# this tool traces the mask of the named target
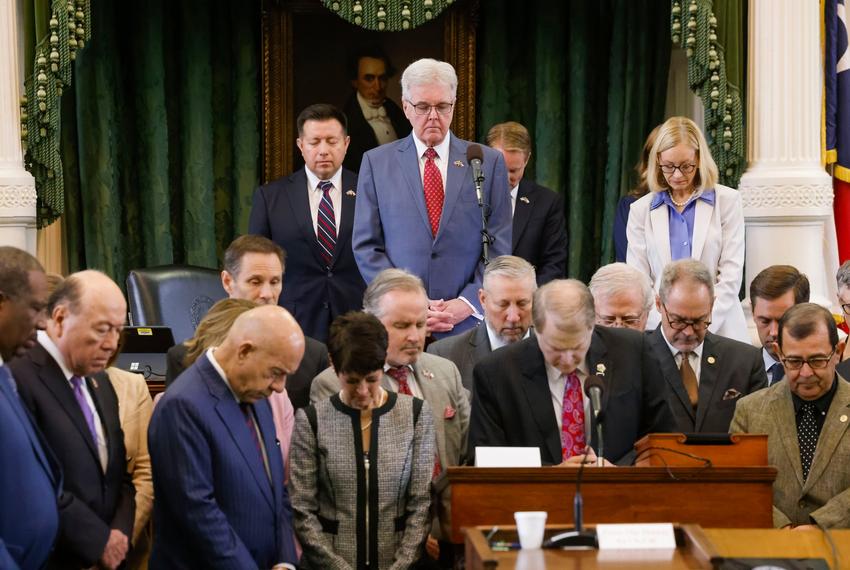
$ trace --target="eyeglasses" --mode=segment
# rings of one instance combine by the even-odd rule
[[[626,316],[622,317],[616,316],[597,316],[597,320],[598,324],[611,327],[620,327],[633,328],[638,326],[643,316]]]
[[[676,330],[683,330],[690,326],[692,327],[695,332],[699,332],[708,328],[711,323],[711,320],[703,318],[697,319],[684,319],[676,315],[671,314],[663,303],[662,303],[669,325]]]
[[[811,369],[822,369],[826,368],[835,352],[837,347],[834,347],[828,356],[816,356],[808,358],[792,357],[782,357],[781,360],[787,370],[800,370],[804,364],[808,364]]]
[[[685,163],[680,165],[664,164],[658,166],[664,174],[671,175],[677,170],[683,175],[688,175],[694,172],[698,165],[691,163]]]
[[[432,109],[436,110],[439,115],[448,115],[452,110],[454,104],[445,102],[432,105],[422,102],[414,104],[410,101],[407,102],[414,108],[415,114],[420,115],[430,115]]]
[[[846,314],[850,315],[850,303],[845,303],[847,304],[841,304],[842,311]]]

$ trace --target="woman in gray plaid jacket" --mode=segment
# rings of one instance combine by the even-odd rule
[[[331,326],[328,347],[331,361],[340,381],[340,392],[317,404],[298,411],[290,452],[290,493],[297,535],[303,549],[301,567],[312,569],[404,569],[415,565],[423,554],[423,545],[430,528],[431,480],[435,454],[435,436],[432,414],[427,403],[419,399],[386,391],[380,385],[386,355],[387,335],[385,328],[374,316],[361,312],[351,312],[336,319]]]

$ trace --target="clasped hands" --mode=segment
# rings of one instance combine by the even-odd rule
[[[557,466],[562,467],[576,467],[581,466],[583,462],[586,467],[593,467],[597,466],[597,456],[592,448],[588,446],[586,455],[584,454],[576,455],[569,458]],[[603,457],[603,467],[615,467],[615,465]]]
[[[441,299],[437,300],[429,300],[426,326],[428,333],[437,332],[448,332],[453,330],[454,326],[467,318],[473,314],[473,309],[469,304],[458,298],[446,301]]]

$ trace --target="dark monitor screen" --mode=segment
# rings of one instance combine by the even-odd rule
[[[166,353],[174,344],[173,335],[169,327],[152,327],[124,327],[124,337],[123,348],[115,363],[116,367],[129,371],[143,374],[147,380],[163,380],[166,372]]]

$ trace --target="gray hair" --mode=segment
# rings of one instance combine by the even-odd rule
[[[547,315],[553,315],[557,317],[554,326],[563,331],[570,331],[580,328],[593,328],[595,321],[595,308],[593,296],[585,284],[575,279],[560,279],[551,281],[538,289],[533,297],[532,314],[533,322],[536,330],[542,331],[546,323]]]
[[[537,290],[535,267],[523,258],[511,255],[502,255],[492,260],[485,268],[483,276],[482,287],[485,291],[488,290],[488,282],[494,277],[502,277],[517,280],[526,279],[530,279],[534,285],[532,291]]]
[[[847,260],[840,266],[836,274],[837,286],[840,290],[843,287],[850,287],[850,260]]]
[[[667,265],[664,269],[661,278],[659,289],[659,295],[663,303],[666,303],[670,292],[675,283],[681,280],[687,280],[701,284],[707,287],[711,298],[714,299],[714,279],[707,267],[702,262],[689,258],[675,261]]]
[[[410,102],[410,89],[416,87],[438,83],[448,88],[452,94],[452,101],[455,101],[458,82],[455,70],[450,63],[428,58],[423,58],[412,63],[406,68],[401,77],[402,97]]]
[[[397,290],[422,293],[427,305],[427,293],[420,278],[402,269],[392,268],[379,272],[366,289],[363,299],[363,310],[379,318],[382,316],[381,300],[386,294]]]
[[[643,310],[648,312],[654,301],[654,291],[648,276],[630,265],[618,262],[606,265],[597,270],[591,279],[588,286],[595,299],[611,298],[639,287],[643,300]]]

